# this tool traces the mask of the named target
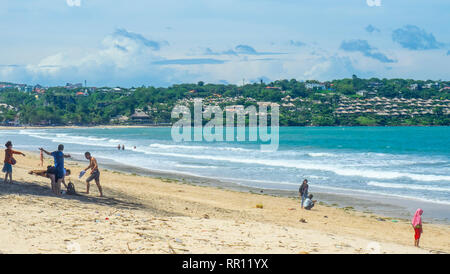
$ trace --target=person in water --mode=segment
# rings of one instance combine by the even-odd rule
[[[55,175],[51,176],[52,182],[52,189],[55,194],[55,195],[60,196],[61,194],[61,184],[65,177],[64,158],[71,158],[70,154],[65,154],[63,153],[64,147],[65,146],[61,144],[58,146],[58,150],[51,153],[42,148],[39,149],[44,152],[46,154],[54,157],[54,168],[55,166],[54,174]]]
[[[415,234],[414,238],[415,238],[414,246],[419,247],[419,243],[422,232],[423,234],[422,221],[421,217],[423,213],[423,210],[419,208],[420,209],[417,209],[414,216],[412,220],[412,224]]]
[[[302,184],[299,189],[299,193],[301,200],[301,208],[303,208],[304,201],[305,201],[308,196],[308,188],[309,190],[308,180],[306,179],[305,178]]]
[[[85,154],[86,160],[87,158],[90,162],[90,163],[88,167],[83,170],[86,171],[90,168],[91,170],[91,174],[86,180],[86,194],[89,194],[90,182],[93,180],[95,180],[97,186],[100,193],[100,197],[103,197],[102,186],[101,188],[100,181],[100,172],[98,168],[98,164],[96,160],[90,153],[91,152],[86,152]]]
[[[6,148],[5,151],[4,165],[2,170],[5,174],[4,183],[8,183],[7,182],[9,176],[9,181],[12,185],[12,167],[16,162],[13,156],[14,154],[18,154],[24,156],[26,155],[23,152],[15,151],[12,148],[13,146],[11,141],[8,141],[5,145]]]

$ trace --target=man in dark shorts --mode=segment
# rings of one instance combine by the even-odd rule
[[[58,196],[62,195],[61,194],[61,184],[64,179],[66,171],[65,172],[64,163],[64,158],[68,158],[72,157],[68,154],[63,154],[64,147],[65,146],[61,144],[58,146],[58,150],[51,153],[42,148],[39,149],[48,155],[55,157],[54,158],[54,174],[49,174],[50,177],[52,181],[52,189],[54,193]]]
[[[90,176],[86,179],[86,194],[89,194],[90,182],[93,180],[95,180],[97,186],[100,193],[100,197],[103,197],[102,186],[101,188],[100,181],[100,171],[99,171],[97,162],[95,158],[91,156],[90,152],[86,152],[85,154],[86,160],[87,158],[90,162],[90,163],[88,167],[83,170],[86,171],[90,168],[91,170]]]
[[[55,174],[50,172],[48,172],[52,170],[48,168],[52,166],[50,166],[45,170],[33,170],[28,172],[28,174],[33,175],[42,176],[40,177],[50,178],[52,182],[52,184],[54,184],[55,176]],[[65,172],[65,176],[69,176],[71,175],[71,171],[70,169],[66,169]],[[66,188],[67,189],[68,187],[63,179],[62,182]],[[52,189],[53,191],[53,187],[52,185]]]

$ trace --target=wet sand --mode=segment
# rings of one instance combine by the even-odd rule
[[[49,179],[28,175],[29,170],[38,169],[39,157],[37,153],[25,152],[27,157],[16,156],[18,162],[14,169],[13,178],[15,182],[11,185],[0,184],[0,252],[5,253],[291,253],[450,253],[450,225],[425,223],[420,248],[413,247],[413,231],[408,220],[382,217],[369,212],[356,211],[352,208],[337,208],[329,205],[319,204],[310,211],[300,210],[299,199],[288,197],[277,197],[265,194],[244,192],[208,186],[198,186],[179,180],[150,178],[124,171],[110,171],[101,166],[101,179],[106,197],[100,198],[95,183],[91,183],[91,194],[82,194],[86,186],[77,175],[88,162],[66,161],[66,167],[72,169],[73,175],[65,180],[74,182],[79,195],[56,197],[51,193]],[[53,159],[46,158],[45,167]]]
[[[368,212],[393,218],[411,219],[418,206],[419,206],[427,212],[423,219],[428,222],[450,225],[450,211],[448,205],[440,204],[378,194],[356,193],[344,193],[335,191],[331,194],[329,191],[325,192],[318,186],[310,183],[315,199],[333,207],[346,208],[352,207],[356,210],[361,211]],[[281,197],[295,198],[298,197],[298,192],[294,191],[251,187],[217,179],[184,174],[177,174],[147,169],[126,165],[121,165],[116,162],[109,159],[101,159],[102,165],[105,168],[112,171],[118,171],[130,174],[136,174],[141,176],[162,179],[174,180],[200,186],[205,186],[242,192],[271,195]],[[84,155],[74,155],[74,159],[78,160],[83,160]]]

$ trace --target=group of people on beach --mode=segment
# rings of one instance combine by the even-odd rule
[[[58,196],[62,195],[61,184],[65,186],[67,190],[73,188],[73,193],[74,191],[73,184],[66,185],[65,178],[71,174],[71,170],[64,167],[64,159],[72,156],[69,154],[64,154],[64,145],[60,144],[56,151],[50,152],[42,148],[38,148],[41,152],[40,163],[42,167],[44,159],[43,156],[44,153],[54,158],[54,166],[48,166],[46,170],[33,170],[28,173],[45,177],[51,179],[51,188],[53,193]],[[90,175],[86,180],[86,194],[89,194],[90,184],[91,181],[95,180],[97,186],[101,197],[103,193],[100,183],[100,173],[97,161],[91,154],[90,152],[85,152],[85,158],[89,161],[89,165],[80,174],[80,178],[85,174],[88,169],[91,169]],[[8,177],[10,185],[12,182],[12,167],[17,163],[13,156],[16,155],[26,156],[22,152],[13,150],[13,145],[11,141],[9,141],[4,145],[6,146],[5,153],[4,165],[2,170],[5,174],[4,183],[8,183]]]
[[[313,196],[312,194],[309,194],[309,189],[308,180],[304,179],[302,184],[300,185],[299,190],[299,194],[301,201],[301,207],[302,209],[311,210],[314,206],[317,201],[316,200],[312,200]],[[422,223],[422,219],[421,217],[423,213],[423,210],[419,208],[420,209],[417,209],[411,222],[412,226],[414,230],[414,245],[419,248],[419,243],[421,235],[423,232]]]

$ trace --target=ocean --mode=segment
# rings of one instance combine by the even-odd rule
[[[222,183],[264,190],[276,190],[297,192],[300,184],[306,178],[310,183],[310,193],[320,193],[341,194],[350,197],[370,197],[374,200],[390,201],[399,200],[407,201],[411,208],[425,204],[440,209],[435,217],[450,220],[450,127],[281,127],[279,133],[279,149],[275,151],[261,151],[259,142],[187,142],[177,143],[171,140],[171,128],[69,128],[0,130],[0,140],[13,142],[16,149],[36,151],[42,146],[48,150],[56,150],[57,145],[61,143],[65,145],[65,151],[81,159],[85,151],[89,151],[99,159],[121,165],[143,169],[153,172],[160,172],[215,180]],[[119,151],[116,146],[125,144],[126,151]]]

